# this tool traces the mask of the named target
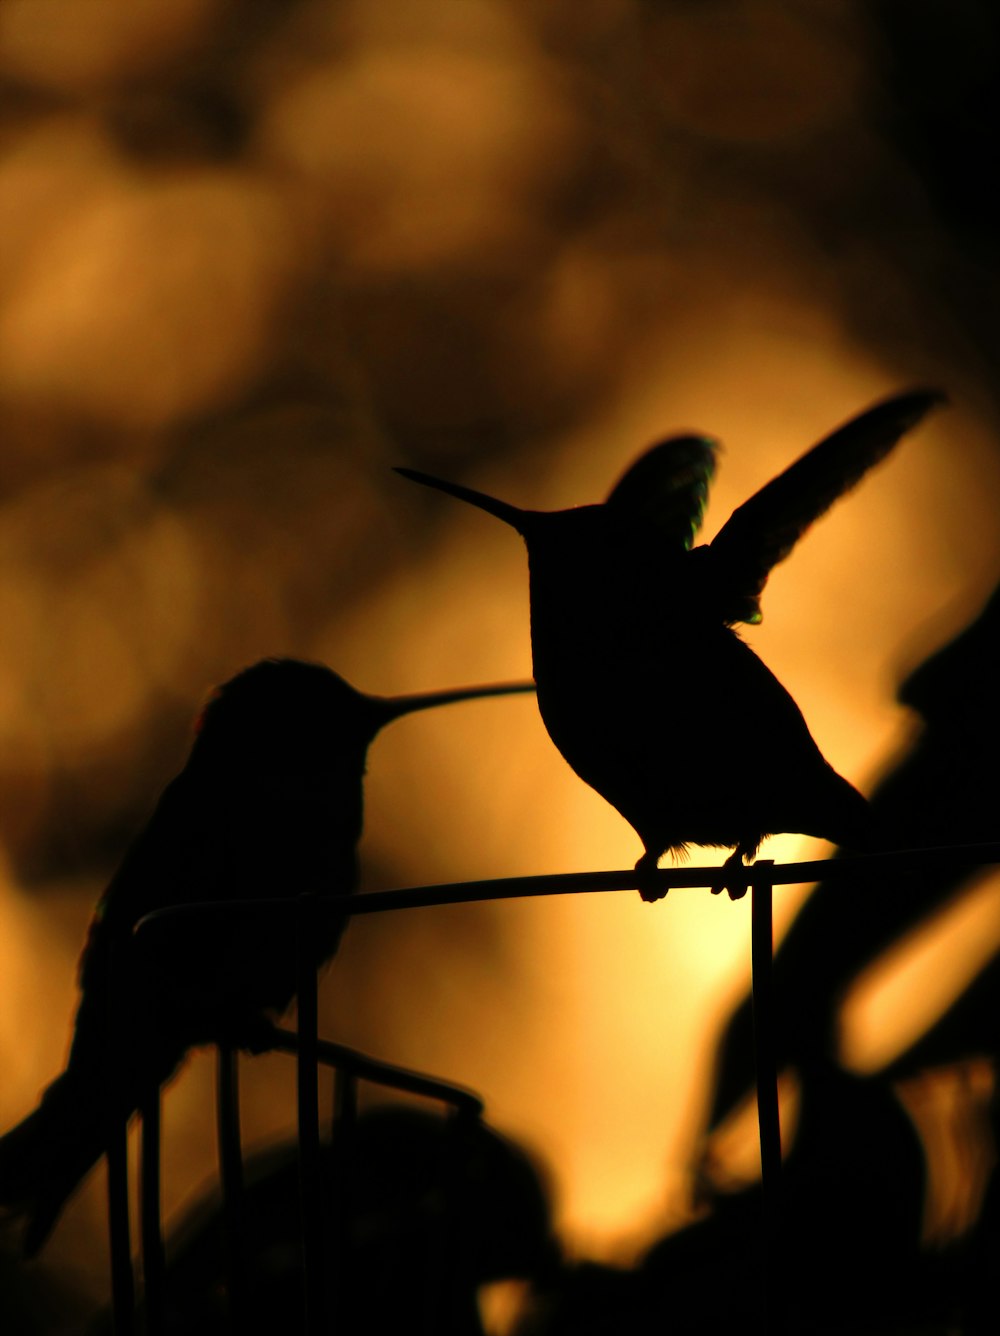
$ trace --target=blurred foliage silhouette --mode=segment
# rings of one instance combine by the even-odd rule
[[[372,1107],[353,1126],[346,1150],[327,1145],[322,1164],[328,1186],[336,1182],[344,1198],[327,1202],[330,1218],[341,1216],[340,1292],[333,1297],[333,1318],[344,1332],[383,1331],[441,1332],[443,1336],[480,1336],[479,1293],[484,1285],[515,1278],[546,1284],[560,1262],[544,1183],[530,1159],[516,1146],[476,1120],[446,1119],[406,1105]],[[250,1280],[248,1332],[297,1331],[302,1326],[302,1287],[296,1147],[282,1144],[249,1159],[246,1168],[246,1258]],[[162,1317],[164,1335],[214,1333],[227,1323],[225,1246],[216,1192],[192,1208],[173,1234],[167,1269],[168,1306]],[[94,1323],[94,1336],[111,1329],[107,1319]],[[338,1153],[347,1157],[339,1173],[333,1159]]]
[[[718,434],[728,450],[714,500],[724,515],[844,413],[903,384],[944,384],[956,406],[883,467],[768,584],[768,620],[752,641],[799,702],[831,764],[883,806],[898,830],[955,840],[992,812],[955,750],[988,753],[993,705],[986,676],[974,723],[946,717],[980,687],[912,697],[924,728],[903,760],[894,683],[985,602],[1000,569],[997,306],[1000,258],[989,158],[996,139],[1000,21],[989,3],[792,0],[427,0],[172,0],[5,0],[0,6],[0,956],[0,1123],[15,1122],[61,1065],[77,947],[96,893],[184,760],[188,718],[210,684],[271,653],[325,661],[383,692],[525,675],[529,644],[520,554],[462,518],[404,495],[388,466],[402,463],[540,506],[594,497],[647,440],[688,429]],[[737,1016],[713,1090],[710,1054],[745,985],[748,925],[741,907],[679,893],[655,911],[625,900],[474,907],[355,924],[323,989],[323,1023],[344,1040],[466,1081],[484,1092],[493,1122],[552,1162],[555,1226],[571,1261],[530,1318],[542,1331],[576,1310],[593,1327],[616,1294],[619,1332],[666,1312],[668,1274],[692,1330],[699,1320],[680,1280],[704,1274],[703,1301],[743,1300],[700,1244],[754,1219],[753,1189],[714,1199],[713,1215],[649,1248],[704,1205],[706,1164],[721,1174],[718,1121],[746,1091]],[[880,1181],[902,1183],[887,1275],[909,1275],[915,1200],[949,1160],[979,1168],[962,1212],[946,1191],[920,1233],[944,1238],[938,1218],[976,1221],[926,1269],[965,1288],[968,1331],[992,1329],[999,1227],[988,1130],[994,1122],[990,884],[950,889],[925,883],[865,894],[862,913],[837,916],[824,889],[799,929],[811,990],[783,1032],[799,1073],[801,1137],[824,1124],[820,1090],[847,1122],[867,1107],[885,1132],[856,1150]],[[495,722],[472,710],[468,720],[400,723],[369,780],[364,887],[631,863],[629,831],[564,766],[536,721]],[[0,1272],[0,1324],[59,1331],[107,1297],[102,1201],[96,1189],[67,1210],[41,1272]],[[950,998],[879,1058],[855,1025],[858,973],[920,932],[950,942],[952,908],[980,927],[949,959]],[[197,1054],[166,1104],[164,1208],[170,1222],[212,1165],[209,1067]],[[278,1069],[261,1057],[245,1080],[248,1143],[286,1135],[292,1106]],[[827,1179],[831,1221],[845,1219],[847,1186]],[[802,844],[776,841],[764,856],[797,857]],[[777,896],[780,932],[799,902]]]
[[[920,715],[922,728],[910,748],[872,794],[873,850],[983,843],[995,838],[1000,799],[995,750],[1000,727],[993,684],[1000,669],[1000,593],[995,592],[973,624],[914,671],[900,687],[900,698]],[[780,1061],[805,1066],[819,1058],[830,1061],[840,1048],[840,1009],[852,981],[876,958],[956,895],[974,875],[963,869],[954,876],[921,875],[895,887],[879,882],[850,884],[849,888],[818,887],[795,919],[773,964],[780,1016]],[[995,1009],[980,1005],[984,979],[976,982],[976,1003],[965,1003],[960,996],[936,1024],[885,1069],[889,1075],[902,1075],[941,1063],[992,1053],[996,1048]],[[713,1122],[725,1116],[749,1086],[752,1019],[747,998],[730,1022],[722,1041]],[[992,962],[985,966],[985,977],[992,978]]]
[[[919,1143],[903,1111],[881,1083],[850,1076],[828,1065],[815,1069],[794,1150],[785,1163],[782,1197],[781,1278],[789,1331],[827,1333],[947,1330],[949,1313],[935,1287],[936,1267],[919,1248],[922,1179]],[[702,1220],[654,1245],[633,1272],[586,1266],[569,1275],[540,1333],[651,1333],[668,1329],[714,1336],[735,1329],[764,1333],[760,1288],[761,1204],[759,1188],[750,1188],[718,1201]]]
[[[984,1266],[995,1267],[997,985],[1000,945],[993,913],[981,933],[994,929],[982,967],[953,987],[923,1033],[882,1059],[870,1076],[852,1076],[835,1065],[846,1056],[841,1032],[845,1001],[858,975],[916,926],[959,898],[973,876],[964,871],[951,876],[932,872],[894,884],[883,879],[817,887],[789,930],[774,961],[777,1061],[794,1072],[801,1087],[801,1123],[788,1162],[790,1195],[794,1197],[798,1173],[826,1175],[843,1196],[836,1212],[820,1190],[799,1205],[809,1217],[796,1225],[796,1207],[789,1205],[789,1233],[814,1242],[827,1274],[865,1278],[857,1257],[837,1254],[858,1244],[862,1223],[873,1231],[860,1254],[880,1259],[874,1275],[867,1277],[873,1299],[883,1304],[880,1322],[936,1320],[941,1329],[988,1330],[999,1320],[1000,1300],[985,1278]],[[918,713],[922,724],[911,748],[876,788],[871,800],[874,849],[917,848],[995,840],[1000,802],[996,762],[998,724],[994,685],[1000,665],[1000,594],[995,590],[975,622],[911,673],[900,688],[900,698]],[[752,1015],[746,999],[732,1017],[721,1039],[711,1127],[723,1123],[752,1083]],[[853,1119],[847,1098],[856,1090],[902,1124],[891,1135],[870,1112]],[[845,1304],[841,1321],[864,1308],[862,1293],[839,1286],[836,1295]],[[805,1295],[816,1280],[800,1256],[791,1268]],[[890,1246],[904,1247],[907,1275],[896,1274],[886,1255]],[[715,1176],[710,1133],[703,1167],[706,1187]],[[901,1213],[895,1225],[881,1215],[891,1202]],[[814,1126],[823,1126],[825,1145],[807,1139]],[[952,1087],[952,1100],[934,1100],[943,1083]],[[918,1243],[937,1246],[937,1264]],[[895,1184],[882,1181],[886,1172],[899,1175]],[[904,1109],[915,1125],[905,1130]]]
[[[988,842],[996,836],[1000,791],[996,762],[998,723],[994,685],[1000,666],[1000,592],[994,592],[980,616],[958,637],[919,666],[900,687],[900,698],[918,713],[923,724],[911,748],[876,788],[871,798],[873,851]],[[950,877],[932,873],[895,886],[878,883],[852,885],[849,890],[819,887],[806,903],[784,939],[775,962],[780,1061],[807,1070],[816,1061],[830,1062],[840,1051],[840,1010],[853,980],[896,941],[954,897],[971,878],[965,870]],[[930,1029],[882,1068],[883,1077],[901,1077],[943,1063],[996,1053],[995,1008],[986,1003],[996,970],[990,958],[981,977],[971,980],[972,996],[964,990]],[[753,1024],[747,999],[732,1018],[722,1039],[713,1123],[719,1121],[742,1096],[751,1079],[749,1040]]]

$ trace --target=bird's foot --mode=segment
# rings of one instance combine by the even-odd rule
[[[723,877],[711,886],[711,894],[716,895],[726,890],[733,901],[743,898],[749,888],[749,882],[742,877],[733,875]],[[719,872],[725,873],[731,870],[745,873],[746,869],[743,849],[739,847],[723,864]]]
[[[659,855],[648,850],[636,863],[635,869],[638,874],[638,889],[642,900],[647,903],[653,903],[665,897],[668,891],[667,887],[657,883],[650,874],[656,874]]]

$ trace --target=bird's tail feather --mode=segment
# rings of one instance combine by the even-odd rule
[[[67,1199],[104,1152],[105,1142],[106,1107],[71,1067],[49,1086],[37,1108],[0,1139],[0,1210],[6,1216],[25,1220],[21,1246],[26,1257],[34,1256],[45,1242]]]

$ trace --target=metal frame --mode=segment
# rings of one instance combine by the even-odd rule
[[[299,962],[297,1031],[274,1027],[270,1048],[296,1055],[306,1336],[329,1330],[336,1308],[345,1224],[343,1192],[334,1192],[334,1220],[325,1221],[319,1170],[318,1066],[329,1066],[336,1071],[334,1106],[334,1175],[343,1183],[360,1079],[439,1101],[463,1115],[480,1118],[484,1102],[473,1092],[422,1074],[389,1065],[338,1044],[319,1040],[316,973],[309,949],[317,919],[327,913],[341,917],[411,908],[543,895],[633,890],[640,884],[636,871],[613,871],[438,885],[352,896],[318,896],[178,906],[151,914],[138,925],[137,932],[155,932],[159,923],[177,917],[252,909],[282,918],[295,915]],[[754,1040],[764,1205],[761,1276],[764,1330],[772,1334],[784,1330],[775,1265],[780,1221],[781,1148],[772,995],[772,888],[821,880],[832,884],[879,872],[897,877],[939,866],[972,868],[1000,861],[1000,842],[980,845],[912,850],[777,865],[762,859],[740,874],[752,894],[751,939]],[[232,1329],[237,1334],[246,1327],[248,1296],[243,1221],[243,1169],[239,1122],[238,1055],[231,1047],[221,1046],[218,1054],[217,1121]],[[163,1290],[163,1256],[159,1196],[160,1091],[149,1091],[143,1102],[140,1205],[145,1323],[146,1336],[159,1336]],[[126,1120],[109,1127],[107,1158],[114,1329],[116,1336],[134,1336],[136,1329],[135,1284],[131,1259]],[[662,885],[663,890],[711,886],[718,881],[719,867],[687,867],[642,872],[642,886]],[[334,1240],[333,1257],[324,1251],[324,1239]]]

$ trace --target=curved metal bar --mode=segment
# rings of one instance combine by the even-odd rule
[[[477,1117],[482,1114],[484,1102],[477,1094],[463,1087],[370,1057],[355,1050],[333,1042],[320,1040],[317,1044],[317,1058],[322,1064],[334,1067],[375,1084],[436,1100]],[[271,1047],[276,1051],[298,1054],[299,1039],[295,1032],[276,1026],[273,1031]]]
[[[640,889],[640,875],[633,869],[519,877],[433,885],[369,892],[361,895],[315,896],[316,909],[348,916],[462,903],[576,893],[601,893]],[[1000,841],[980,844],[911,849],[778,864],[759,863],[746,867],[740,878],[747,886],[782,886],[816,882],[851,881],[863,873],[899,877],[939,868],[971,868],[1000,863]],[[203,902],[199,904],[180,904],[154,911],[138,922],[135,932],[147,932],[164,919],[220,911],[285,915],[298,913],[295,897],[273,897],[265,899]],[[641,885],[673,890],[711,887],[719,881],[718,865],[661,868],[641,873]]]

